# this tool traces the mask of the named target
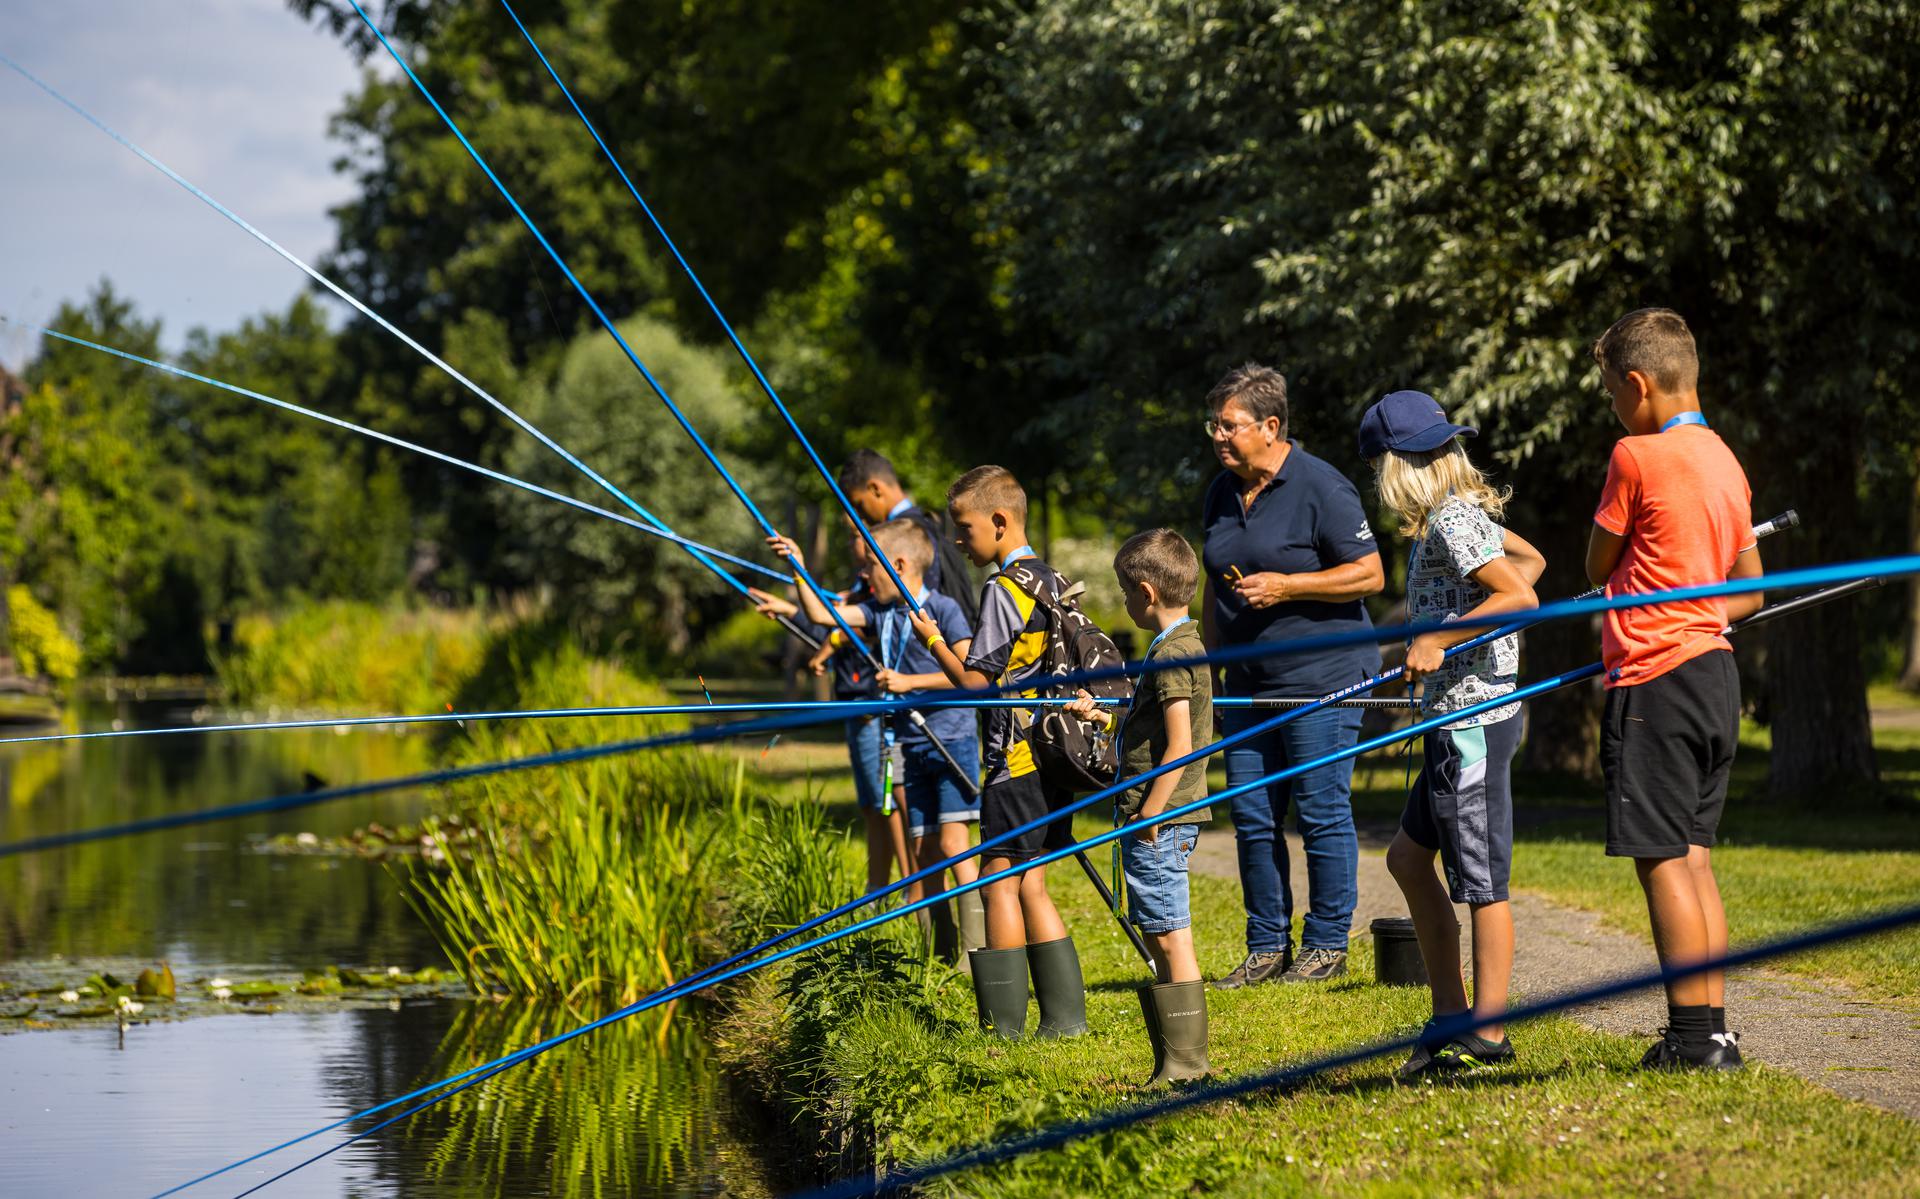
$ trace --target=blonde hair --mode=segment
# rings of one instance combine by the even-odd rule
[[[903,560],[917,573],[924,577],[934,561],[934,547],[924,529],[915,522],[903,517],[884,522],[872,530],[874,539],[890,558]]]
[[[1143,581],[1153,586],[1161,606],[1183,608],[1190,605],[1197,589],[1199,563],[1189,543],[1172,529],[1158,528],[1135,535],[1121,546],[1114,560],[1115,572],[1129,589]]]
[[[1493,487],[1479,468],[1473,464],[1458,436],[1439,448],[1421,453],[1390,450],[1375,461],[1377,492],[1381,501],[1394,512],[1412,537],[1425,536],[1429,517],[1451,496],[1478,507],[1494,520],[1500,519],[1512,490]]]
[[[994,465],[984,465],[970,470],[956,481],[949,490],[947,500],[949,510],[956,513],[1005,511],[1024,526],[1028,505],[1026,493],[1008,469]]]

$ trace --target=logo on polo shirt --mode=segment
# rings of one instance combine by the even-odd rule
[[[1358,539],[1364,541],[1373,539],[1373,534],[1367,521],[1364,518],[1358,530]]]

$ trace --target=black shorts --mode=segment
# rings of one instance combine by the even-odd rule
[[[1059,810],[1072,802],[1073,793],[1046,785],[1035,772],[992,783],[985,788],[981,797],[981,837],[983,842]],[[1072,818],[1062,818],[985,850],[982,858],[1002,857],[1014,860],[1030,859],[1073,844]]]
[[[1739,680],[1732,652],[1713,649],[1645,683],[1608,690],[1602,728],[1601,760],[1607,790],[1607,855],[1647,859],[1685,857],[1690,846],[1712,847],[1724,806],[1737,743],[1740,697]]]
[[[1412,842],[1440,854],[1450,899],[1457,904],[1488,904],[1508,901],[1513,844],[1510,766],[1521,740],[1523,717],[1517,713],[1493,724],[1457,729],[1443,727],[1427,733],[1423,740],[1424,765],[1410,792],[1400,826]]]

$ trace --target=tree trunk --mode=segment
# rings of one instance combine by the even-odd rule
[[[1822,605],[1765,627],[1768,708],[1772,726],[1769,789],[1775,794],[1828,800],[1847,789],[1878,780],[1872,743],[1858,605],[1846,599]],[[1827,563],[1853,556],[1858,549],[1848,535],[1859,526],[1854,455],[1837,446],[1834,451],[1798,460],[1784,475],[1799,493],[1779,498],[1794,503],[1808,518],[1799,531],[1769,542],[1761,553],[1770,571]]]
[[[1907,581],[1908,601],[1905,662],[1899,685],[1904,690],[1920,692],[1920,575]],[[1907,534],[1907,553],[1920,555],[1920,469],[1916,469],[1910,491]]]

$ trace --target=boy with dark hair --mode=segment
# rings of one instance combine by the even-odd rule
[[[1212,689],[1209,670],[1202,664],[1150,670],[1152,662],[1201,658],[1206,650],[1190,611],[1201,567],[1189,544],[1173,530],[1162,528],[1138,534],[1121,546],[1113,563],[1130,619],[1154,637],[1143,659],[1147,668],[1126,711],[1099,710],[1086,690],[1067,709],[1088,720],[1106,719],[1109,730],[1120,733],[1119,777],[1135,777],[1187,755],[1212,739]],[[1138,993],[1154,1053],[1154,1073],[1147,1085],[1202,1076],[1209,1072],[1206,993],[1193,947],[1187,865],[1209,813],[1203,809],[1148,827],[1121,842],[1130,921],[1140,928],[1153,959],[1157,982]],[[1148,820],[1170,807],[1186,805],[1205,796],[1207,762],[1200,760],[1124,792],[1115,803],[1116,821]]]
[[[1056,601],[1065,590],[1064,579],[1036,558],[1026,536],[1027,496],[1010,471],[995,465],[967,471],[948,492],[948,512],[956,531],[956,542],[975,565],[994,565],[996,573],[983,586],[971,650],[963,654],[942,633],[942,623],[922,615],[913,626],[954,686],[978,690],[1033,681],[1044,670],[1049,628],[1044,606],[1005,574],[1009,565],[1022,560]],[[1044,866],[986,886],[987,947],[970,955],[981,1028],[1015,1039],[1025,1031],[1029,978],[1041,1012],[1037,1036],[1070,1036],[1085,1032],[1085,990],[1076,950],[1047,891]],[[1033,713],[1024,709],[994,708],[988,711],[981,829],[983,841],[1055,812],[1071,801],[1071,795],[1043,782],[1029,744]],[[987,851],[982,871],[991,875],[1073,843],[1070,822],[1060,819]]]
[[[925,577],[927,585],[958,602],[970,625],[978,620],[978,606],[971,569],[953,539],[952,531],[939,517],[919,506],[904,488],[891,462],[877,451],[864,448],[856,451],[839,472],[838,482],[854,508],[870,527],[891,519],[908,519],[920,526],[934,547],[935,558]]]
[[[1726,953],[1729,934],[1710,854],[1725,801],[1738,732],[1740,686],[1725,628],[1761,608],[1758,592],[1726,598],[1679,602],[1608,612],[1602,627],[1607,690],[1601,745],[1607,804],[1607,854],[1633,858],[1648,907],[1657,953],[1663,965],[1683,965]],[[1695,342],[1682,317],[1669,309],[1648,307],[1622,317],[1592,347],[1615,414],[1629,433],[1614,447],[1587,554],[1586,574],[1612,596],[1757,577],[1763,572],[1751,523],[1751,494],[1743,469],[1700,412]],[[1668,984],[1668,1027],[1640,1064],[1657,1069],[1738,1069],[1743,1064],[1735,1035],[1725,1028],[1723,972],[1715,971]]]

